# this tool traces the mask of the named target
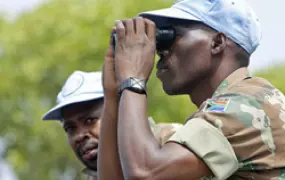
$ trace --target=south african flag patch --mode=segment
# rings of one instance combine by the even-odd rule
[[[211,99],[207,101],[205,106],[203,110],[205,112],[225,112],[226,109],[230,101],[230,98],[221,98],[217,99]]]

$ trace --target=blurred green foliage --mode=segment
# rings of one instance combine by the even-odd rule
[[[23,14],[14,21],[6,21],[0,17],[0,79],[1,83],[0,94],[1,99],[0,108],[1,123],[0,134],[5,140],[7,146],[4,156],[11,165],[21,180],[85,179],[81,174],[82,165],[77,160],[65,140],[65,135],[60,123],[55,121],[44,122],[40,120],[44,112],[55,104],[56,96],[67,77],[75,70],[92,71],[97,71],[101,70],[104,55],[109,40],[110,32],[115,20],[136,16],[138,12],[160,8],[167,7],[174,1],[170,0],[145,0],[141,1],[125,0],[52,0],[30,12]],[[160,81],[155,77],[155,69],[149,83],[149,114],[158,122],[164,122],[177,121],[182,123],[187,116],[196,109],[186,96],[170,97],[163,92]],[[285,85],[282,89],[282,79],[280,75],[277,80],[274,74],[266,73],[260,74],[274,80],[275,85],[281,85],[281,90],[285,91]],[[283,68],[277,70],[282,74]]]

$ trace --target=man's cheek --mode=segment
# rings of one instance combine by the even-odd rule
[[[95,125],[91,127],[92,129],[91,128],[92,136],[92,137],[98,141],[99,140],[100,132],[100,123],[96,123]]]
[[[68,136],[67,138],[67,142],[74,152],[76,154],[77,154],[75,145],[72,140],[73,139]]]

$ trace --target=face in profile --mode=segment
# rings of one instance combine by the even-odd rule
[[[211,32],[205,28],[205,25],[197,23],[190,23],[188,20],[187,23],[180,21],[173,23],[173,27],[174,27],[177,33],[176,39],[169,50],[167,50],[167,53],[158,52],[160,59],[157,65],[157,76],[162,82],[163,88],[166,93],[170,95],[187,94],[192,91],[191,87],[192,88],[197,86],[203,79],[209,75],[212,66],[211,61],[211,54],[212,32]]]
[[[63,114],[63,127],[67,135],[67,138],[70,145],[78,158],[84,163],[86,167],[93,170],[97,170],[97,162],[98,148],[100,129],[100,116],[102,112],[103,108],[103,99],[99,99],[101,100],[97,100],[72,104],[64,108],[62,112]]]

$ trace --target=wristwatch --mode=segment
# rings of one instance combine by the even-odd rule
[[[127,89],[133,92],[141,94],[146,94],[144,95],[148,94],[146,92],[146,81],[144,79],[134,78],[136,77],[131,77],[127,79],[123,81],[123,82],[120,87],[120,96],[124,90]]]

